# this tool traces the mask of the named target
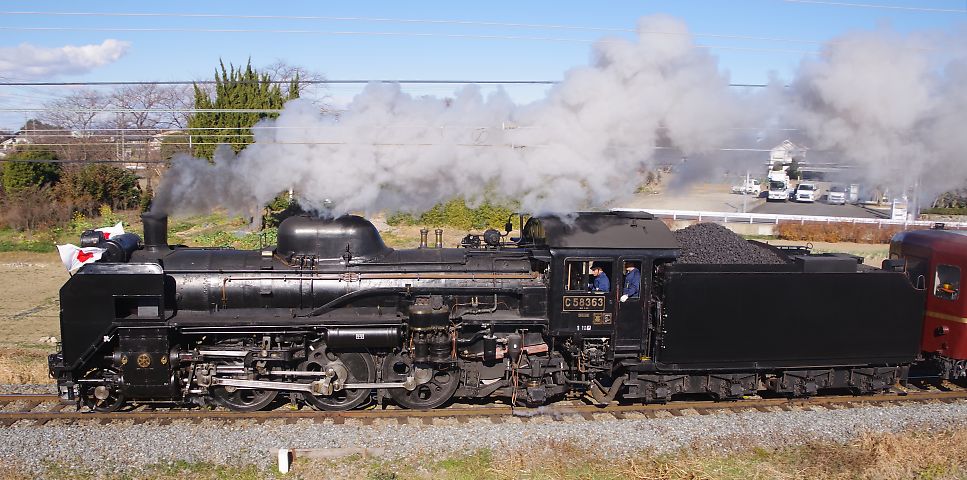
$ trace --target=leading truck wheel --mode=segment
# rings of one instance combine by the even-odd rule
[[[390,395],[399,406],[410,409],[431,409],[440,406],[452,397],[459,385],[460,378],[457,370],[439,370],[433,369],[428,372],[430,376],[426,382],[417,384],[412,391],[405,388],[393,388],[388,390]],[[383,363],[382,376],[383,382],[406,382],[409,377],[417,378],[421,375],[408,356],[396,355],[388,355]],[[423,368],[431,368],[427,366]]]
[[[372,355],[366,352],[332,352],[322,346],[310,352],[306,361],[300,365],[300,370],[317,371],[325,371],[330,364],[341,363],[347,373],[346,378],[336,378],[344,385],[358,382],[371,383],[376,381],[376,367]],[[372,393],[372,389],[341,389],[333,391],[331,395],[314,395],[308,392],[303,393],[303,397],[308,404],[317,409],[328,411],[341,411],[353,409],[368,401]]]
[[[97,382],[84,382],[81,391],[82,403],[92,411],[105,413],[119,410],[126,402],[124,395],[120,392],[118,382],[120,375],[116,370],[109,368],[97,368],[89,371],[83,375],[83,380],[97,380]]]

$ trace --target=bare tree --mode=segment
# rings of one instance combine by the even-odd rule
[[[44,122],[65,129],[80,137],[93,133],[94,129],[98,127],[98,122],[104,119],[102,111],[109,105],[109,98],[97,90],[89,89],[82,89],[56,100],[46,103],[44,107],[44,112],[39,118]]]
[[[116,89],[110,94],[112,106],[123,111],[116,114],[114,120],[114,139],[119,160],[136,161],[148,160],[152,152],[157,149],[157,144],[169,130],[186,126],[191,99],[190,90],[185,86],[166,86],[154,84],[137,84]]]
[[[300,66],[292,65],[281,59],[277,59],[275,62],[263,68],[262,71],[268,73],[273,80],[283,82],[280,86],[284,96],[288,96],[289,83],[297,78],[299,79],[299,89],[303,96],[312,96],[317,95],[320,91],[325,89],[325,86],[319,83],[326,80],[326,76],[318,72],[312,71]],[[323,95],[321,99],[326,98]]]

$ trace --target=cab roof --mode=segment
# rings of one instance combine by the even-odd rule
[[[668,227],[649,213],[634,211],[614,211],[610,212],[581,212],[570,220],[557,217],[531,217],[523,228],[522,243],[537,246],[545,246],[553,248],[643,249],[680,249],[674,236]]]

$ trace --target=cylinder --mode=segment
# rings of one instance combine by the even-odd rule
[[[331,327],[327,329],[326,342],[328,347],[336,349],[365,347],[370,348],[390,348],[398,346],[400,341],[400,327],[378,327],[374,328],[358,327]]]
[[[146,249],[165,249],[169,248],[167,241],[167,232],[168,217],[164,215],[148,212],[141,215],[144,229],[144,244]]]
[[[419,247],[422,248],[427,248],[428,244],[428,236],[429,230],[423,227],[420,231],[420,243]]]
[[[443,230],[441,229],[435,229],[435,248],[443,248]]]

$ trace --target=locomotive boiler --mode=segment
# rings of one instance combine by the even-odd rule
[[[373,402],[391,402],[406,408],[435,408],[454,398],[500,397],[515,404],[537,405],[570,395],[585,395],[601,404],[616,399],[664,402],[679,394],[701,393],[723,400],[767,391],[782,395],[812,395],[825,389],[847,389],[860,393],[885,390],[904,379],[921,354],[925,294],[896,261],[879,270],[862,266],[857,257],[772,249],[779,261],[765,265],[683,264],[680,245],[664,223],[643,212],[581,213],[572,218],[534,217],[521,226],[519,239],[490,229],[481,237],[469,234],[458,248],[443,248],[440,230],[432,246],[424,229],[419,249],[388,248],[371,222],[353,215],[332,219],[293,216],[280,224],[277,245],[255,250],[187,247],[167,244],[167,218],[145,214],[143,241],[132,234],[112,239],[92,237],[87,241],[110,248],[101,261],[83,266],[61,289],[62,350],[48,359],[62,396],[99,411],[112,411],[131,403],[161,402],[194,405],[216,404],[239,411],[258,410],[287,399],[325,410],[346,410]],[[601,267],[614,285],[606,291],[592,290],[592,266]],[[622,274],[626,265],[641,272],[640,288],[629,296]]]

